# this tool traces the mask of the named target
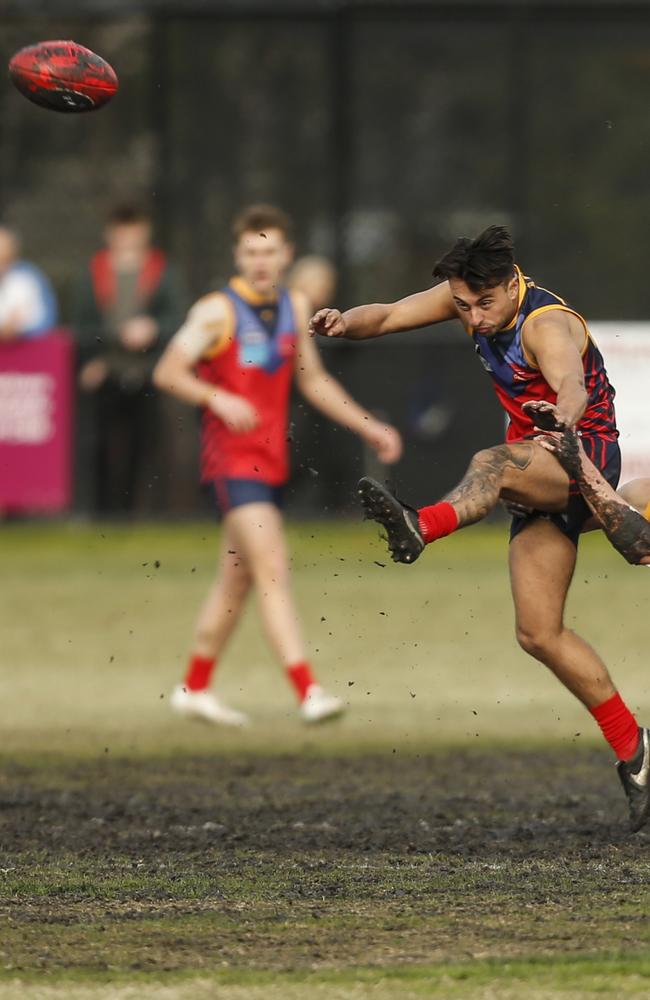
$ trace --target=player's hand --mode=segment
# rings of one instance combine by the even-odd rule
[[[330,308],[324,308],[315,313],[311,318],[309,322],[309,332],[311,336],[318,335],[330,337],[340,337],[345,335],[346,329],[346,324],[343,316],[339,310]]]
[[[133,352],[146,350],[156,341],[158,334],[158,324],[151,316],[142,315],[130,318],[121,325],[119,332],[119,339],[123,346]]]
[[[221,390],[216,390],[210,394],[207,405],[212,412],[221,419],[228,429],[236,433],[245,433],[254,429],[259,424],[259,417],[255,408],[248,400],[241,396]]]
[[[548,401],[540,400],[542,401],[530,401],[526,402],[522,405],[522,409],[534,422],[536,429],[544,432],[551,431],[563,431],[566,427],[566,422],[561,416],[556,406]]]
[[[96,358],[87,362],[81,369],[78,377],[80,388],[85,392],[91,393],[97,391],[107,379],[109,372],[108,364],[102,358]]]
[[[401,436],[395,428],[378,420],[373,420],[363,435],[366,442],[375,452],[379,460],[385,464],[392,464],[398,461],[401,456],[403,448]]]
[[[575,477],[579,474],[583,458],[585,454],[579,434],[573,428],[567,428],[563,432],[553,431],[536,436],[534,440],[542,447],[553,455],[570,476]]]

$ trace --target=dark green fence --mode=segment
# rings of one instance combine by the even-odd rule
[[[646,3],[247,3],[79,2],[23,0],[2,5],[1,56],[42,37],[73,37],[106,55],[119,72],[122,90],[111,106],[96,115],[66,118],[30,106],[7,85],[0,89],[0,205],[6,218],[24,232],[28,252],[52,274],[66,306],[77,270],[98,241],[103,213],[113,202],[134,196],[148,201],[155,210],[160,239],[184,271],[192,296],[223,280],[229,273],[229,219],[247,201],[261,199],[280,202],[296,219],[299,249],[332,255],[341,269],[339,304],[395,297],[429,284],[432,261],[456,234],[472,234],[493,220],[513,227],[523,267],[593,318],[644,318],[650,311],[648,220],[650,216],[650,6]],[[402,405],[405,428],[411,400],[395,401],[395,375],[403,355],[419,374],[430,367],[436,392],[456,393],[456,367],[474,362],[460,341],[441,355],[412,343],[373,350],[345,347],[334,357],[343,377],[371,403],[380,395],[386,410]],[[421,489],[434,492],[444,484],[450,436],[442,434],[428,446],[412,437],[418,468],[402,467]],[[473,386],[464,403],[477,414],[473,423],[498,436],[502,425],[486,382]],[[335,479],[327,474],[329,507],[340,504],[360,465],[358,449],[344,447]],[[453,452],[467,457],[478,439],[468,424],[467,433],[453,436]]]

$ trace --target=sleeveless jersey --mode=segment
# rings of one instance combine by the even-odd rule
[[[223,291],[231,307],[231,329],[212,354],[199,361],[196,371],[199,377],[227,391],[245,398],[255,407],[259,418],[256,427],[249,432],[234,433],[206,407],[202,414],[201,478],[204,482],[220,478],[238,478],[258,480],[274,485],[282,485],[288,478],[287,428],[290,390],[295,361],[297,334],[293,305],[288,290],[281,290],[275,303],[254,300],[241,280],[234,279]],[[275,321],[270,328],[264,321],[265,311],[275,312]]]
[[[547,311],[561,310],[577,317],[585,328],[585,341],[582,354],[585,383],[588,400],[586,410],[577,426],[583,435],[594,436],[613,441],[618,438],[613,400],[616,393],[608,378],[602,356],[591,338],[584,319],[555,294],[538,286],[517,268],[519,287],[518,309],[510,324],[494,335],[488,336],[472,333],[476,351],[492,379],[497,396],[508,417],[507,441],[517,441],[534,434],[534,423],[522,409],[522,403],[533,400],[545,400],[555,404],[557,397],[526,351],[521,332],[527,319]]]

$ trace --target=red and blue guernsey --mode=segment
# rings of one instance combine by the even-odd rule
[[[211,353],[197,364],[197,373],[200,378],[248,400],[256,410],[260,420],[251,432],[234,433],[209,409],[203,409],[201,470],[203,482],[224,478],[257,480],[276,486],[285,484],[289,472],[287,434],[290,391],[295,363],[297,336],[295,312],[290,293],[283,289],[273,301],[262,300],[241,278],[235,278],[219,293],[228,300],[231,319],[230,327]]]
[[[557,397],[527,353],[522,333],[526,321],[545,312],[558,309],[577,317],[584,327],[585,337],[582,352],[585,383],[588,399],[586,410],[577,427],[584,436],[600,438],[603,442],[616,441],[618,437],[613,401],[616,392],[609,381],[601,353],[591,338],[585,320],[557,295],[537,285],[517,268],[519,295],[517,312],[508,326],[491,336],[472,333],[476,351],[492,378],[497,396],[509,419],[506,440],[512,443],[534,435],[534,421],[521,409],[524,402],[535,400],[546,400],[555,404]]]

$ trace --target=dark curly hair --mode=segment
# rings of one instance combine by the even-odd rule
[[[436,264],[433,271],[433,276],[442,280],[456,278],[462,280],[475,293],[485,288],[491,288],[512,278],[515,272],[514,245],[510,233],[503,226],[491,225],[473,240],[465,237],[459,238],[454,245]]]

